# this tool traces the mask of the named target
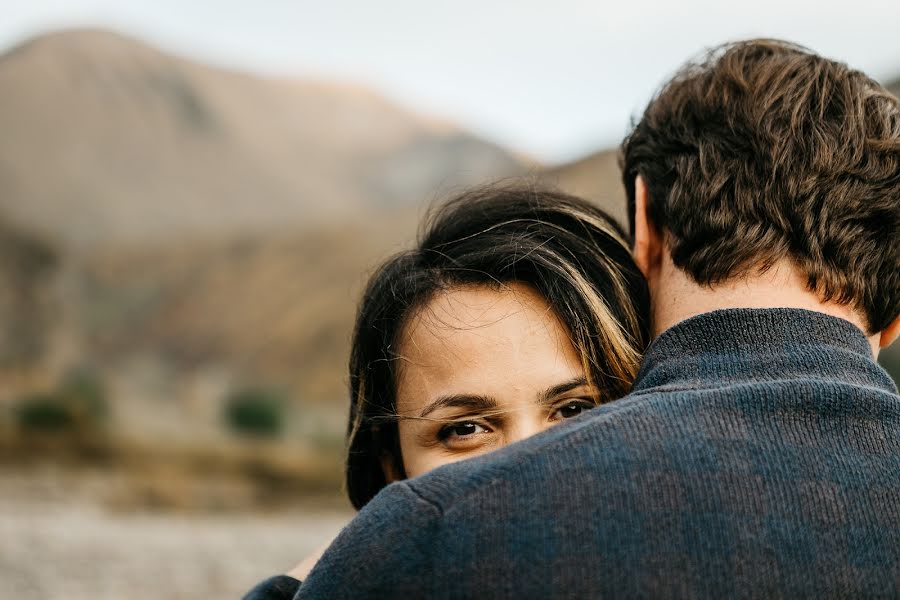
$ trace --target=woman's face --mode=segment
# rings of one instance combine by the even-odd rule
[[[599,404],[599,392],[587,383],[583,366],[566,330],[543,298],[527,285],[512,284],[501,290],[480,286],[461,287],[440,294],[412,317],[401,337],[397,392],[398,432],[404,470],[410,478],[442,465],[482,454],[531,436]],[[388,479],[395,479],[388,461],[384,461]]]

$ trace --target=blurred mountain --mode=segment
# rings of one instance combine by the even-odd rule
[[[0,369],[25,368],[41,359],[45,354],[50,344],[48,335],[54,328],[58,306],[54,306],[52,284],[58,264],[58,257],[53,248],[41,240],[24,234],[0,222],[0,324]]]
[[[180,407],[188,404],[218,427],[216,405],[232,386],[277,385],[302,402],[335,401],[334,410],[344,411],[346,356],[355,305],[367,272],[414,235],[419,215],[428,201],[461,187],[525,173],[534,166],[509,152],[452,125],[405,111],[364,87],[264,78],[198,64],[160,51],[134,39],[104,30],[69,30],[34,38],[0,56],[0,302],[0,402],[50,384],[72,368],[91,369],[110,386],[119,416],[148,430],[164,418],[197,431]]]
[[[592,200],[603,208],[621,224],[627,226],[627,215],[625,195],[618,166],[618,151],[614,149],[605,149],[569,163],[550,168],[546,172],[545,176],[549,181],[554,182],[568,192]]]
[[[900,97],[900,77],[886,84],[887,88],[894,94]]]
[[[442,187],[465,185],[523,172],[524,164],[510,153],[453,126],[406,112],[365,88],[323,83],[270,79],[204,66],[160,51],[138,41],[104,30],[72,30],[49,34],[24,43],[0,56],[0,211],[8,221],[75,244],[139,243],[311,227],[419,203]]]
[[[72,30],[39,37],[0,55],[0,239],[0,402],[62,376],[67,369],[89,367],[107,383],[121,419],[144,431],[178,425],[196,436],[198,419],[219,428],[217,408],[230,388],[246,384],[281,386],[305,407],[326,405],[338,416],[346,410],[346,359],[355,306],[368,273],[385,257],[412,239],[425,205],[459,187],[530,173],[538,167],[457,127],[405,111],[368,90],[352,86],[262,78],[197,64],[109,31]],[[625,224],[626,214],[614,149],[537,173],[542,178],[597,202]]]

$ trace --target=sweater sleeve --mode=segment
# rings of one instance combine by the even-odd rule
[[[375,497],[339,535],[322,557],[299,589],[295,599],[333,598],[404,597],[409,598],[428,597],[433,579],[431,575],[436,532],[441,520],[438,507],[418,494],[404,481],[387,487]]]
[[[268,578],[258,584],[244,596],[243,600],[290,600],[293,598],[301,584],[300,581],[287,575],[279,575]]]

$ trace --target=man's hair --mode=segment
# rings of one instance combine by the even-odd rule
[[[900,311],[900,100],[864,74],[798,46],[778,40],[753,40],[724,45],[682,68],[658,93],[622,144],[620,158],[634,233],[635,177],[640,174],[648,188],[648,216],[663,233],[674,263],[700,285],[711,285],[766,270],[785,258],[794,264],[820,299],[852,306],[866,316],[870,334],[883,330]]]

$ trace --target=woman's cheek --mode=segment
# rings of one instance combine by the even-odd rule
[[[491,448],[475,448],[464,451],[452,451],[441,445],[436,445],[428,448],[418,448],[404,455],[404,468],[408,477],[414,477],[425,473],[441,466],[456,462],[488,452]]]
[[[451,457],[446,456],[442,448],[430,447],[432,448],[419,448],[411,452],[409,456],[404,455],[404,465],[406,473],[410,477],[414,477],[425,473],[444,464],[448,464],[453,461]]]

